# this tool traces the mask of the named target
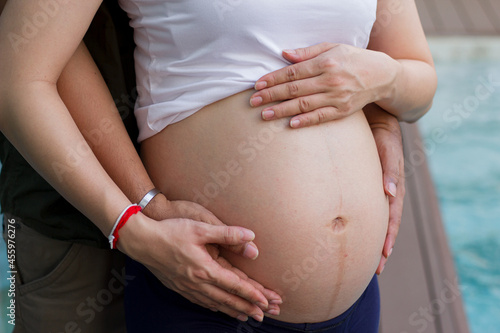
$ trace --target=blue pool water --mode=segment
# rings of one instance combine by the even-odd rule
[[[477,60],[473,58],[466,61],[460,60],[437,60],[436,65],[439,78],[439,86],[432,110],[419,122],[428,155],[430,168],[437,190],[445,225],[459,278],[470,327],[473,333],[500,332],[500,60]]]

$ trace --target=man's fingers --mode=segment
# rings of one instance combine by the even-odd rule
[[[218,219],[214,214],[204,207],[194,202],[182,201],[178,201],[171,201],[170,203],[171,211],[174,211],[176,215],[171,216],[171,218],[188,218],[194,220],[204,222],[213,225],[226,225]]]
[[[389,222],[387,235],[386,240],[383,251],[383,255],[387,258],[389,257],[394,246],[400,227],[403,208],[404,194],[404,181],[398,187],[395,197],[391,197],[389,200],[390,205],[389,208]]]
[[[382,255],[378,268],[377,266],[376,274],[381,275],[385,267],[386,261],[387,263],[387,258],[386,258],[383,256]]]
[[[383,256],[388,259],[389,257],[392,253],[394,245],[394,240],[397,235],[397,231],[395,236],[389,230],[388,233],[386,237],[386,240],[384,244],[383,252]]]
[[[261,314],[255,306],[250,304],[244,305],[243,300],[235,300],[237,307],[230,307],[220,302],[229,297],[233,296],[222,291],[220,294],[221,290],[214,286],[208,285],[204,293],[198,292],[193,295],[189,297],[184,296],[193,303],[197,304],[201,306],[216,312],[220,311],[231,317],[235,318],[242,321],[246,321],[248,318],[248,316],[257,316],[257,318]],[[205,292],[211,296],[220,297],[220,299],[214,298],[210,298],[204,295]]]
[[[236,254],[241,255],[249,259],[254,260],[258,257],[259,253],[258,249],[255,243],[253,242],[248,242],[248,243],[237,245],[228,245],[222,244],[222,247]]]
[[[251,241],[255,238],[255,234],[250,230],[242,227],[226,226],[217,226],[205,224],[206,225],[199,225],[200,229],[200,239],[206,244],[208,243],[220,245],[237,254],[243,255],[245,257],[254,260],[258,257],[259,252],[257,246]]]
[[[383,145],[379,145],[378,149],[381,156],[381,162],[383,171],[383,175],[384,187],[387,194],[393,196],[391,197],[396,197],[397,193],[397,186],[399,185],[401,174],[400,165],[399,161],[403,158],[402,147],[391,145],[387,143]],[[384,137],[392,139],[390,136],[386,136]]]
[[[214,261],[207,265],[207,282],[208,282],[231,294],[238,296],[254,304],[262,303],[267,306],[268,302],[264,295],[259,290],[230,270],[222,268],[219,264]]]
[[[395,198],[397,194],[397,183],[392,181],[388,181],[384,186],[386,194],[391,196],[391,197]]]
[[[247,281],[228,269],[223,269],[214,263],[211,267],[208,267],[209,277],[210,281],[206,281],[217,287],[216,289],[210,288],[210,292],[205,295],[210,298],[216,300],[223,305],[243,313],[249,314],[257,320],[263,315],[261,308],[268,308],[268,301],[261,292]]]
[[[174,285],[173,289],[192,302],[209,309],[220,311],[225,313],[235,318],[242,315],[246,316],[250,316],[259,321],[263,319],[263,312],[260,308],[266,308],[268,304],[267,300],[262,293],[255,288],[236,274],[227,269],[222,268],[217,263],[213,262],[206,265],[203,275],[198,274],[199,281],[191,285],[183,283]]]
[[[383,253],[385,257],[389,257],[391,251],[394,246],[399,230],[401,224],[401,220],[400,216],[402,215],[402,202],[400,203],[398,202],[403,200],[398,198],[393,198],[393,202],[389,208],[390,212],[390,216],[388,228],[386,246],[384,246]]]
[[[217,226],[206,224],[198,224],[196,231],[202,240],[206,243],[210,243],[224,245],[239,245],[243,243],[252,241],[255,237],[255,234],[250,230],[242,227],[230,226]]]
[[[277,305],[272,308],[277,309],[279,313],[279,304],[283,303],[281,296],[277,293],[273,291],[266,288],[256,281],[248,277],[245,273],[231,265],[226,259],[220,257],[216,260],[223,268],[229,269],[236,274],[242,279],[245,280],[253,286],[258,290],[265,296],[269,303],[268,309],[271,308],[271,305]],[[261,309],[265,311],[265,308]]]

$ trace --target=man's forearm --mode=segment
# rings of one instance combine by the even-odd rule
[[[106,85],[90,54],[82,43],[77,50],[65,68],[58,81],[58,89],[61,97],[68,108],[75,122],[100,162],[109,175],[131,201],[136,203],[154,186],[145,169],[122,122],[117,109]],[[162,200],[160,196],[153,201]],[[145,214],[152,209],[146,209]]]
[[[400,133],[399,127],[399,123],[396,117],[383,109],[376,103],[371,103],[363,108],[363,111],[371,128],[378,127],[382,127],[392,133],[392,132],[396,133]]]

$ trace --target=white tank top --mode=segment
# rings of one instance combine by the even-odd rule
[[[120,0],[120,4],[130,17],[136,45],[135,57],[138,97],[135,112],[140,132],[138,140],[141,141],[159,132],[168,125],[182,120],[209,104],[253,87],[257,78],[290,64],[282,58],[282,50],[310,46],[322,42],[343,43],[366,49],[376,14],[377,0],[160,0]]]

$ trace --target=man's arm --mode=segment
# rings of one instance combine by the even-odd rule
[[[59,77],[57,84],[58,91],[76,124],[98,160],[111,178],[132,202],[139,202],[143,195],[155,187],[149,177],[121,120],[119,113],[104,81],[101,76],[99,71],[83,43],[81,43]],[[155,204],[166,206],[166,198],[159,193],[142,212],[154,218],[154,209]]]
[[[82,42],[58,79],[58,90],[77,125],[101,164],[113,180],[132,202],[137,202],[154,186],[143,165],[121,120],[117,109],[107,87],[90,55]],[[201,252],[192,252],[191,257],[177,250],[195,245],[188,242],[200,243],[199,239],[191,238],[184,233],[186,229],[181,222],[169,220],[169,224],[165,223],[155,223],[154,227],[158,233],[162,229],[171,242],[177,237],[182,243],[164,244],[161,256],[152,249],[147,250],[147,244],[151,243],[149,239],[137,240],[129,237],[137,237],[140,233],[130,232],[134,227],[133,223],[128,223],[120,233],[121,249],[126,249],[130,255],[147,264],[154,261],[162,263],[162,268],[157,264],[150,267],[165,284],[187,298],[207,307],[210,305],[195,299],[193,295],[202,292],[206,295],[214,294],[216,289],[221,296],[210,301],[222,304],[216,308],[234,316],[242,314],[257,316],[262,315],[262,311],[254,304],[258,302],[267,304],[266,295],[272,299],[279,299],[278,295],[269,291],[250,279],[241,279],[236,275],[241,273],[225,263],[226,270],[221,266],[203,267],[202,261],[207,253]],[[143,213],[156,220],[187,218],[220,226],[224,225],[216,217],[203,207],[193,203],[175,201],[171,202],[162,194],[158,194],[147,206]],[[225,277],[218,283],[210,279],[193,283],[190,277],[175,270],[180,266],[189,267],[193,262],[199,266],[198,270]],[[253,243],[230,247],[233,251],[253,258],[258,254]],[[236,292],[240,297],[230,294],[227,290],[221,293],[220,289],[234,290],[228,288],[236,288]],[[223,304],[226,299],[234,301],[234,308]],[[137,244],[141,249],[132,249],[126,245]],[[176,257],[177,261],[168,261],[168,257]],[[179,257],[186,261],[179,266]],[[197,234],[196,230],[192,230],[192,237]],[[193,223],[190,227],[196,229],[197,225]]]
[[[405,189],[404,160],[401,129],[397,119],[374,103],[366,106],[363,110],[366,116],[374,137],[382,166],[384,187],[386,194],[389,195],[389,224],[381,260],[377,270],[377,274],[381,274],[388,259],[392,252],[401,222]]]
[[[107,236],[115,220],[131,201],[111,179],[97,159],[70,114],[57,89],[57,81],[76,50],[101,2],[100,0],[89,0],[85,1],[69,0],[60,5],[56,14],[28,38],[23,35],[23,25],[27,18],[31,18],[39,14],[38,0],[8,1],[0,18],[0,108],[0,129],[6,137],[35,169],[41,175],[66,199],[91,220]],[[206,243],[227,243],[235,245],[250,241],[254,235],[251,231],[238,227],[214,226],[189,220],[172,220],[177,223],[157,223],[142,214],[135,214],[120,232],[122,242],[118,243],[123,251],[146,264],[157,262],[148,255],[153,250],[151,242],[145,244],[144,239],[157,241],[173,250],[173,256],[179,255],[202,258],[194,269],[198,277],[190,286],[201,289],[201,294],[210,294],[210,277],[221,283],[222,290],[237,290],[238,296],[246,296],[253,301],[243,303],[241,312],[261,318],[262,311],[252,304],[255,299],[267,305],[267,299],[255,288],[250,286],[233,271],[220,269],[220,265],[210,257],[205,247]],[[227,297],[211,306],[236,317],[239,312],[227,307],[226,301],[234,303],[234,299]],[[179,244],[181,240],[193,244],[189,253],[183,254]],[[170,232],[177,234],[184,232],[190,232],[184,239],[172,237]],[[168,263],[170,258],[163,256],[162,261]]]

